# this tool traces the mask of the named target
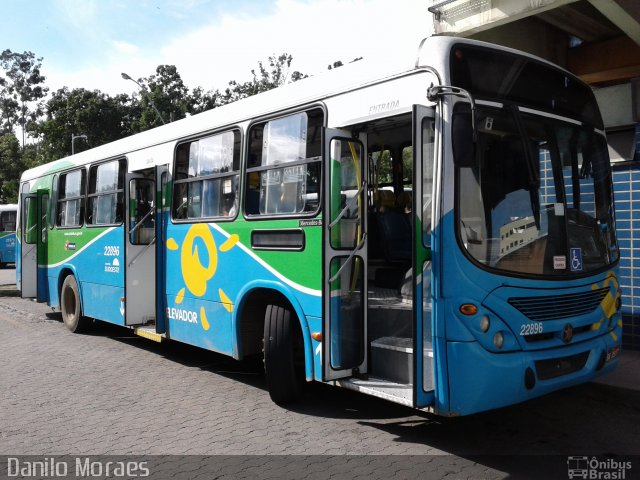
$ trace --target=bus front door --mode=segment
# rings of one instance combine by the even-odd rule
[[[126,247],[125,258],[125,325],[143,325],[153,323],[156,319],[156,242],[155,181],[140,175],[130,175],[128,179],[128,187],[126,191],[126,202],[128,206],[126,215],[125,242]]]
[[[433,342],[433,320],[432,281],[434,277],[432,259],[432,217],[437,205],[434,193],[434,180],[437,176],[435,165],[435,109],[419,105],[413,105],[413,138],[414,186],[413,225],[412,230],[414,234],[413,276],[414,352],[418,352],[414,357],[414,407],[425,407],[434,403],[435,373],[435,360]]]
[[[327,381],[366,373],[368,368],[367,337],[367,285],[366,178],[366,154],[364,145],[345,132],[326,129],[324,155],[324,227],[323,306],[323,379]]]

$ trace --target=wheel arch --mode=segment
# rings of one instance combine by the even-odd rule
[[[277,282],[267,282],[255,281],[245,286],[238,296],[237,307],[232,318],[232,330],[235,335],[233,350],[233,358],[241,359],[248,355],[261,352],[266,309],[269,304],[280,304],[289,307],[296,316],[303,339],[305,364],[305,376],[307,381],[311,381],[314,377],[313,373],[314,369],[312,343],[309,329],[304,312],[292,292],[285,286]]]
[[[73,266],[69,265],[64,265],[61,269],[58,275],[57,286],[57,293],[56,298],[58,302],[58,308],[61,308],[60,298],[62,291],[62,286],[67,276],[73,275],[76,281],[78,288],[78,292],[80,304],[80,313],[84,312],[83,302],[83,298],[82,285],[79,277],[76,270]]]

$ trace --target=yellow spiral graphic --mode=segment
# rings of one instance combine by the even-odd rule
[[[217,267],[217,254],[215,242],[211,231],[208,225],[204,224],[194,224],[188,231],[182,246],[181,253],[181,267],[184,281],[186,286],[193,295],[198,296],[202,296],[206,293],[207,283],[214,275]],[[209,259],[208,265],[203,265],[200,259],[198,251],[198,245],[194,246],[196,239],[201,239],[206,248]]]

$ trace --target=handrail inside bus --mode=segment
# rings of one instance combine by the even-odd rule
[[[357,251],[361,249],[364,245],[367,237],[366,231],[363,235],[361,240],[346,260],[341,266],[338,270],[328,281],[331,283],[337,279],[344,268],[352,259],[355,255]]]
[[[127,266],[130,267],[136,262],[138,258],[148,250],[156,241],[156,237],[154,236],[148,244],[141,250],[137,253],[133,259],[129,262]]]
[[[336,224],[343,218],[347,211],[349,211],[353,206],[354,200],[358,201],[361,193],[366,186],[366,181],[363,181],[360,187],[357,191],[355,195],[350,199],[345,202],[345,206],[336,218],[336,219],[329,224],[328,228],[332,228]],[[360,209],[358,209],[358,220],[360,216]]]
[[[153,206],[146,215],[129,231],[130,234],[134,233],[142,224],[154,211]]]

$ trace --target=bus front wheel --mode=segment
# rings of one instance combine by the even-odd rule
[[[66,327],[73,333],[80,333],[88,329],[89,325],[89,319],[82,316],[81,309],[79,291],[77,283],[73,275],[68,275],[65,279],[62,286],[60,297],[60,302],[63,321]]]
[[[268,305],[265,313],[264,336],[264,359],[267,387],[271,398],[275,403],[282,404],[300,400],[304,378],[304,361],[302,339],[298,326],[297,319],[290,309],[281,305]]]

